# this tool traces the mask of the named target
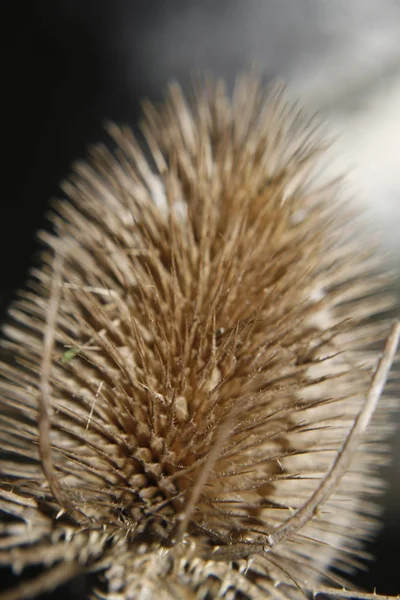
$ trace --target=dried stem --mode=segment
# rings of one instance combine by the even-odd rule
[[[317,591],[305,590],[313,594],[313,598],[317,598],[320,594],[324,594],[328,596],[339,598],[347,598],[355,600],[394,600],[400,598],[400,595],[396,596],[381,595],[376,593],[354,592],[349,590],[343,589],[334,589],[327,587],[322,587]]]
[[[182,513],[176,533],[174,537],[177,541],[181,539],[185,532],[191,516],[194,510],[203,488],[207,482],[207,480],[214,465],[219,456],[223,446],[229,436],[233,422],[232,413],[226,420],[211,451],[210,452],[197,478],[188,501],[185,511]]]
[[[53,269],[54,275],[52,283],[46,324],[44,333],[43,348],[43,353],[40,372],[40,392],[38,398],[38,409],[39,407],[38,424],[39,450],[43,472],[48,482],[51,491],[58,503],[64,508],[70,510],[73,508],[65,493],[60,486],[52,458],[51,441],[51,413],[52,409],[51,390],[51,374],[52,356],[54,345],[55,332],[57,321],[57,315],[60,302],[62,283],[63,259],[56,255],[54,259]]]
[[[268,536],[268,543],[271,548],[292,536],[311,520],[316,513],[319,507],[332,493],[348,469],[354,454],[371,419],[381,396],[392,365],[400,338],[400,324],[397,320],[393,325],[386,342],[382,356],[378,363],[364,404],[353,424],[331,468],[310,498],[295,514]]]

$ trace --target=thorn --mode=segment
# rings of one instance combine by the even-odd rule
[[[104,383],[104,381],[102,381],[99,385],[92,404],[90,413],[88,419],[86,427],[86,430],[88,430],[93,414],[95,405],[99,396],[101,389]]]

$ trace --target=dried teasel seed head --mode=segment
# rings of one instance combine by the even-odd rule
[[[187,102],[177,85],[171,87],[166,104],[160,111],[146,104],[143,130],[150,156],[141,149],[128,128],[108,128],[118,147],[114,155],[101,145],[93,150],[90,164],[79,164],[64,189],[68,199],[56,202],[51,218],[56,234],[40,233],[46,248],[27,288],[12,306],[3,344],[8,356],[1,367],[1,463],[0,508],[10,516],[0,524],[1,562],[19,570],[37,563],[46,567],[39,576],[0,596],[4,599],[31,597],[80,573],[97,573],[92,598],[127,599],[276,599],[309,597],[329,588],[336,597],[355,597],[342,589],[347,574],[363,560],[362,544],[376,529],[374,497],[382,487],[376,470],[386,459],[382,450],[390,422],[388,398],[381,401],[368,428],[395,352],[400,327],[394,325],[380,360],[391,304],[375,255],[354,237],[353,217],[346,202],[338,198],[338,185],[312,183],[323,147],[313,124],[284,100],[281,86],[265,89],[255,76],[239,79],[230,102],[221,82],[205,81]]]

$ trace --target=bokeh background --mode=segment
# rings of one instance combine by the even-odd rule
[[[400,263],[400,0],[2,0],[0,10],[3,24],[1,63],[2,102],[0,138],[2,149],[0,212],[0,309],[2,319],[16,289],[22,285],[37,250],[35,231],[46,224],[45,213],[49,198],[60,194],[58,183],[68,174],[72,161],[85,156],[88,144],[107,138],[101,125],[106,118],[135,127],[140,116],[140,100],[145,96],[156,101],[162,98],[167,81],[174,77],[186,86],[194,69],[207,69],[233,82],[235,75],[255,62],[266,80],[279,76],[286,78],[291,93],[311,111],[317,110],[327,121],[332,132],[338,134],[335,161],[349,171],[349,185],[371,230],[376,230],[399,282]],[[400,594],[400,432],[393,439],[393,463],[384,473],[389,486],[382,500],[385,520],[381,534],[369,549],[376,557],[368,572],[359,574],[355,582],[382,593]],[[53,596],[59,598],[78,597],[85,583],[78,581]],[[0,571],[1,588],[12,578],[7,572]]]

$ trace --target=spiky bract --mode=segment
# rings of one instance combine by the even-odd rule
[[[13,305],[4,343],[10,357],[3,365],[1,409],[2,468],[1,508],[12,517],[1,525],[1,561],[19,569],[32,564],[55,565],[57,582],[79,571],[99,572],[97,597],[133,599],[220,598],[302,598],[294,583],[309,589],[328,574],[329,565],[346,572],[362,558],[361,544],[374,530],[374,506],[367,495],[376,493],[382,484],[371,471],[379,463],[388,420],[381,409],[340,485],[307,524],[271,549],[268,536],[306,503],[330,466],[362,405],[378,355],[370,348],[388,331],[387,322],[370,322],[371,315],[382,315],[392,302],[382,293],[374,257],[353,238],[347,205],[338,199],[338,184],[320,186],[312,183],[322,149],[313,125],[297,109],[284,103],[282,88],[264,89],[256,78],[248,77],[237,83],[231,103],[221,83],[204,82],[189,105],[175,85],[162,111],[146,105],[143,129],[150,156],[140,149],[129,129],[108,128],[119,148],[113,155],[103,146],[94,147],[91,164],[78,164],[73,177],[63,186],[68,200],[55,202],[51,219],[57,234],[40,233],[47,249],[27,289]]]

